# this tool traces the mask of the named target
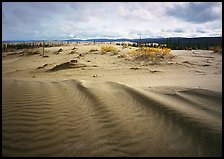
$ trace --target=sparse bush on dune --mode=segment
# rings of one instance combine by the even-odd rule
[[[122,49],[128,48],[128,44],[123,44],[122,47]]]
[[[128,53],[135,59],[133,60],[144,61],[148,61],[148,62],[153,64],[157,64],[163,61],[163,60],[170,59],[173,57],[170,53],[171,49],[167,48],[154,48],[142,47],[136,50],[132,50]]]
[[[218,49],[215,49],[214,52],[222,53],[222,48]]]
[[[123,55],[118,55],[118,58],[124,58],[128,56],[125,54],[121,54]]]
[[[71,50],[76,50],[78,48],[75,47]]]
[[[118,54],[119,50],[115,47],[110,45],[102,45],[101,48],[102,53],[104,54],[108,52],[111,52],[115,54]]]
[[[77,51],[73,51],[73,50],[68,54],[75,54],[76,52]]]
[[[216,47],[209,47],[209,50],[212,50],[217,53],[218,52],[222,53],[222,47],[218,46],[214,46]]]
[[[58,51],[58,52],[62,52],[63,50],[61,47]]]

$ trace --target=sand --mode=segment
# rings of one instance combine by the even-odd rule
[[[172,50],[171,53],[175,58],[165,63],[156,65],[147,65],[147,63],[134,61],[129,58],[121,55],[128,53],[131,48],[124,48],[117,46],[120,51],[116,56],[112,53],[101,54],[99,44],[82,44],[66,46],[45,48],[47,57],[42,57],[39,53],[34,54],[27,50],[2,54],[2,126],[2,156],[129,156],[222,156],[222,54],[203,50]],[[30,51],[37,51],[41,52],[41,48]],[[62,52],[56,53],[62,47]],[[89,51],[95,48],[99,51]],[[75,46],[75,51],[70,53]]]

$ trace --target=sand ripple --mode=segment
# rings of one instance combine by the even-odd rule
[[[221,156],[222,152],[222,93],[199,89],[189,89],[169,88],[173,90],[167,93],[166,88],[134,88],[114,82],[104,82],[94,83],[78,80],[69,80],[57,82],[45,81],[35,81],[11,80],[7,79],[7,82],[3,80],[2,135],[2,155],[5,156]]]

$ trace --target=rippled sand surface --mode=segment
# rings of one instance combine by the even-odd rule
[[[125,85],[113,82],[91,82],[79,80],[47,81],[3,80],[3,106],[2,108],[3,156],[221,156],[222,150],[222,93],[202,89],[172,88],[167,89],[162,87],[154,88],[132,88]]]

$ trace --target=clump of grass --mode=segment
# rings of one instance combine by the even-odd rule
[[[129,52],[130,54],[134,59],[134,60],[143,61],[148,61],[148,62],[153,64],[157,64],[161,62],[166,59],[169,59],[173,57],[170,53],[171,49],[167,48],[154,48],[146,47],[142,47],[136,50],[132,50]]]
[[[118,49],[116,47],[109,45],[102,45],[101,48],[102,53],[104,54],[108,52],[111,52],[115,54],[118,54]]]

